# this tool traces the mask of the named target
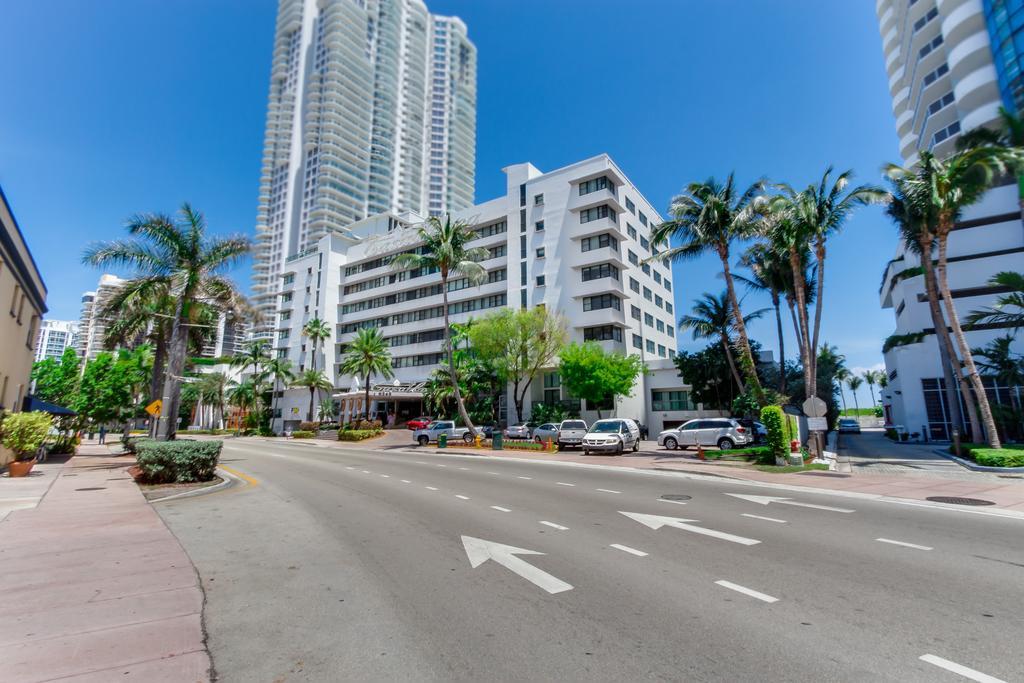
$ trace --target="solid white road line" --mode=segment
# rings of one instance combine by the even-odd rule
[[[409,480],[403,480],[405,479],[401,480],[400,479],[401,483],[411,484],[410,483],[412,482]]]
[[[778,599],[769,595],[756,591],[734,583],[724,580],[719,580],[714,583],[721,586],[749,596],[768,603],[773,603],[778,601]]]
[[[492,505],[491,508],[498,511],[507,512],[511,512],[511,510],[503,507]]]
[[[532,477],[524,476],[517,476],[518,479],[527,480],[532,480]]]
[[[574,485],[576,484],[561,482],[556,482],[557,485],[572,487],[576,486]]]
[[[425,488],[429,490],[436,491],[438,490],[438,488],[430,486],[425,486]]]
[[[686,505],[688,503],[685,501],[679,501],[660,498],[656,500],[659,500],[660,502],[669,503],[682,505]]]
[[[552,522],[546,521],[540,521],[539,523],[558,530],[568,530],[568,527],[563,526]]]
[[[750,518],[758,519],[778,523],[787,523],[787,521],[785,520],[763,516],[746,513],[742,513],[742,516]]]
[[[883,538],[875,538],[876,541],[894,545],[928,551],[933,550],[933,548],[926,546]]]
[[[621,491],[612,490],[600,488],[597,488],[596,491],[614,494],[621,494]]]
[[[1005,681],[937,656],[930,654],[920,656],[919,659],[979,683],[1005,683]]]
[[[623,545],[618,544],[611,544],[610,547],[632,554],[638,556],[643,557],[648,556],[648,553]]]
[[[455,497],[464,500],[470,500],[470,498],[466,496],[459,494],[455,494]]]

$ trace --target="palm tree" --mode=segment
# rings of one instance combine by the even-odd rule
[[[322,391],[331,391],[333,386],[323,371],[311,370],[306,370],[300,374],[298,378],[292,382],[292,387],[303,387],[308,389],[310,394],[310,400],[307,421],[314,422],[314,403],[317,392]]]
[[[258,375],[261,367],[263,367],[269,359],[269,341],[262,339],[253,339],[244,343],[240,352],[230,358],[230,367],[246,369],[251,366],[253,378]]]
[[[182,206],[177,219],[161,214],[138,215],[129,220],[127,230],[135,238],[92,245],[86,249],[82,261],[93,266],[131,266],[137,271],[133,281],[165,285],[175,304],[168,350],[167,371],[163,382],[162,397],[164,408],[159,418],[157,437],[162,440],[172,439],[175,435],[181,383],[187,355],[187,345],[192,309],[200,302],[220,302],[236,298],[235,286],[220,273],[248,254],[251,248],[248,238],[242,236],[222,237],[208,237],[206,222],[202,215],[186,203]]]
[[[934,231],[938,255],[936,270],[939,291],[945,304],[947,319],[975,396],[990,448],[1001,448],[1001,444],[985,389],[975,364],[955,307],[947,277],[947,260],[948,238],[963,208],[979,202],[998,176],[1021,167],[1024,160],[1021,150],[990,146],[980,146],[956,152],[941,160],[928,151],[922,151],[917,166],[911,170],[891,165],[886,168],[889,176],[903,179],[906,195],[920,208],[919,213],[927,219]]]
[[[309,338],[312,346],[311,353],[311,360],[310,369],[316,370],[316,354],[318,345],[330,338],[330,327],[326,322],[316,317],[308,321],[302,329],[302,336]]]
[[[673,198],[669,210],[672,219],[662,223],[652,231],[651,240],[654,244],[670,243],[673,238],[678,245],[646,260],[658,259],[686,260],[696,258],[706,253],[714,253],[721,260],[725,282],[737,333],[741,368],[755,399],[759,404],[764,405],[766,400],[759,381],[730,266],[730,249],[733,242],[751,235],[756,225],[751,202],[762,191],[763,183],[757,182],[741,193],[735,186],[734,175],[730,174],[723,185],[711,178],[702,183],[691,183],[683,193]]]
[[[746,387],[736,365],[731,348],[731,333],[736,329],[728,292],[724,291],[717,296],[705,292],[701,298],[695,301],[690,314],[682,316],[678,322],[680,329],[690,329],[694,339],[717,339],[721,344],[732,374],[740,393],[744,392]],[[749,322],[762,316],[769,309],[762,309],[743,316],[744,322]]]
[[[444,324],[444,343],[448,358],[449,372],[453,380],[452,384],[459,415],[471,434],[475,436],[476,431],[467,413],[460,389],[451,339],[448,299],[448,283],[451,276],[464,278],[472,285],[480,285],[487,276],[486,269],[478,262],[487,257],[487,250],[482,248],[469,248],[468,243],[476,237],[468,223],[460,220],[452,221],[450,214],[443,222],[437,217],[431,216],[417,231],[423,246],[415,253],[403,253],[396,256],[391,264],[393,270],[402,270],[418,268],[439,271],[441,280]]]
[[[323,398],[318,407],[320,422],[328,421],[328,422],[332,420],[335,414],[334,400],[331,398]]]
[[[863,384],[863,379],[859,376],[851,374],[846,380],[847,384],[851,391],[855,404],[855,414],[859,416],[859,402],[856,393]]]
[[[226,402],[226,393],[229,382],[227,376],[219,371],[201,375],[197,383],[202,401],[211,408],[210,423],[210,428],[223,428],[223,413]]]
[[[347,345],[339,370],[346,374],[365,378],[364,388],[365,392],[364,413],[365,419],[369,420],[370,380],[371,376],[375,374],[387,379],[394,377],[388,344],[379,328],[360,328],[352,342]]]
[[[957,141],[957,147],[962,150],[976,147],[993,146],[1019,150],[1024,147],[1024,120],[1003,107],[999,108],[1001,126],[997,129],[978,127],[962,134]],[[1018,167],[1016,171],[1018,188],[1018,204],[1022,219],[1024,221],[1024,175]]]
[[[840,367],[836,371],[833,376],[834,381],[838,384],[842,402],[844,416],[847,412],[847,406],[845,400],[845,394],[843,390],[844,382],[848,381],[851,376],[850,371],[844,367]]]
[[[242,414],[236,426],[236,433],[242,421],[242,417],[246,417],[251,411],[255,410],[258,403],[259,389],[257,385],[250,378],[241,382],[231,382],[230,387],[227,393],[227,399],[229,404],[238,408]]]
[[[785,345],[781,309],[782,297],[787,296],[792,288],[792,273],[781,255],[767,244],[760,243],[752,245],[741,257],[740,265],[750,269],[752,273],[751,279],[741,275],[735,275],[736,279],[746,285],[749,290],[769,293],[775,314],[779,349],[779,379],[778,390],[780,394],[785,394],[786,389],[785,368]]]
[[[973,349],[973,354],[985,360],[978,360],[978,366],[987,371],[998,380],[1000,384],[1009,387],[1018,387],[1024,384],[1024,358],[1019,354],[1013,352],[1011,347],[1016,341],[1012,335],[1004,335],[993,340],[984,348]]]
[[[883,374],[882,371],[867,370],[862,373],[862,378],[869,388],[869,393],[871,397],[873,409],[877,409],[877,403],[874,391],[874,386],[879,383],[880,377]]]
[[[272,402],[270,424],[273,431],[273,421],[276,415],[277,395],[281,385],[288,386],[295,378],[291,361],[286,358],[273,358],[265,361],[263,366],[268,377],[272,382]]]
[[[995,305],[987,308],[971,312],[968,317],[968,322],[970,326],[982,324],[993,324],[1001,326],[1008,326],[1016,330],[1024,327],[1024,274],[1004,271],[996,274],[989,281],[990,285],[1004,289],[1005,293],[997,297]]]

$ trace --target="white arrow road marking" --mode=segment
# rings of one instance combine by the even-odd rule
[[[1005,683],[1005,681],[937,656],[929,653],[918,658],[921,660],[952,672],[979,683]]]
[[[756,515],[743,512],[741,516],[767,521],[778,523],[787,523],[787,521],[785,520],[774,518]]]
[[[668,526],[744,545],[753,545],[761,543],[761,541],[702,527],[694,526],[690,523],[699,523],[699,520],[685,519],[664,516],[618,511],[622,514],[648,527],[656,530],[664,526]]]
[[[612,490],[600,488],[599,488],[595,491],[615,494],[619,494],[622,492],[620,491]]]
[[[656,500],[658,500],[661,502],[665,503],[669,503],[681,505],[686,505],[687,503],[686,501],[682,501],[660,498]]]
[[[648,553],[624,545],[618,544],[610,544],[610,547],[632,554],[637,556],[644,557],[648,556]]]
[[[778,601],[778,598],[745,587],[725,580],[719,580],[714,583],[721,586],[749,596],[768,603],[773,603]]]
[[[492,505],[491,508],[496,510],[498,511],[507,512],[511,512],[511,510],[500,506]]]
[[[561,525],[548,521],[540,521],[539,523],[550,527],[559,530],[568,530],[568,527]]]
[[[797,502],[789,498],[781,497],[763,496],[727,493],[727,495],[763,505],[767,505],[770,503],[776,503],[794,506],[844,513],[852,513],[856,510],[821,505]]]
[[[470,500],[470,498],[464,495],[459,494],[455,494],[455,497],[460,499],[463,500]]]
[[[476,568],[488,560],[492,560],[551,594],[572,590],[572,585],[520,559],[517,555],[545,555],[541,552],[524,549],[463,535],[462,540],[467,555],[472,567]]]
[[[926,546],[883,538],[875,538],[876,541],[894,545],[928,551],[933,550],[933,548]]]

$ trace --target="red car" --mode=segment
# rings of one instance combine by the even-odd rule
[[[434,418],[423,416],[407,421],[407,428],[411,430],[424,429],[432,422],[434,421]]]

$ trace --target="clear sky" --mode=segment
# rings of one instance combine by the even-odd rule
[[[900,160],[873,3],[832,0],[428,0],[432,12],[462,16],[479,51],[477,201],[493,198],[504,190],[503,166],[528,160],[544,171],[605,151],[611,155],[655,206],[664,207],[688,182],[735,173],[746,184],[763,175],[801,187],[817,180],[827,165],[855,169],[861,182],[878,182],[881,163]],[[8,0],[0,27],[0,63],[5,65],[0,101],[0,180],[45,278],[52,319],[78,319],[81,293],[95,287],[99,273],[80,265],[80,253],[87,242],[120,237],[125,217],[140,211],[172,211],[186,199],[204,212],[215,232],[253,232],[276,2],[272,0]],[[877,208],[862,210],[831,244],[827,268],[823,339],[838,346],[852,368],[876,367],[881,361],[880,343],[894,328],[892,311],[879,309],[877,291],[883,268],[896,246],[894,233]],[[681,314],[701,292],[722,290],[717,260],[675,265],[676,308]],[[776,347],[773,321],[755,322],[751,334],[768,348]],[[249,272],[242,268],[235,275],[246,288]],[[860,406],[871,404],[865,389],[860,391]],[[681,348],[700,347],[683,335]],[[750,305],[768,305],[751,295]]]

